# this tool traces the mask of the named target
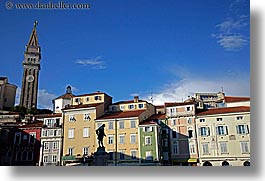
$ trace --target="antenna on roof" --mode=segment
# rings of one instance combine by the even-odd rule
[[[150,99],[153,105],[153,96],[151,91],[151,95]]]
[[[223,85],[221,88],[221,92],[223,93]]]

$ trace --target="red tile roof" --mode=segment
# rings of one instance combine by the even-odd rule
[[[113,104],[112,105],[124,104],[133,103],[146,102],[148,101],[142,100],[138,100],[138,102],[134,102],[134,100],[127,100],[125,101],[120,101]]]
[[[54,99],[54,100],[59,99],[70,99],[74,97],[75,96],[71,93],[67,93],[65,94],[64,94]]]
[[[158,120],[165,119],[166,118],[166,114],[156,114],[152,115],[152,116],[147,119],[149,120]]]
[[[34,117],[39,118],[49,118],[56,117],[60,117],[63,115],[60,113],[57,113],[53,114],[49,114],[37,115]]]
[[[95,103],[93,104],[87,104],[75,105],[71,105],[68,107],[63,108],[62,110],[74,109],[83,108],[96,107],[104,103]]]
[[[250,112],[250,107],[246,106],[240,106],[236,107],[228,107],[218,108],[214,108],[199,112],[196,114],[197,116],[206,115],[221,114],[229,113],[242,112]]]
[[[40,122],[32,123],[28,123],[24,125],[18,127],[21,128],[37,128],[35,127],[40,128],[41,128],[43,124],[43,123],[41,120]]]
[[[194,102],[166,102],[165,105],[165,107],[181,106],[186,105],[193,105],[196,103]]]
[[[156,109],[161,109],[165,107],[165,105],[155,105]]]
[[[77,97],[90,96],[102,94],[106,95],[110,97],[112,97],[107,94],[103,92],[98,91],[98,92],[86,94],[76,95],[73,97]]]
[[[135,110],[137,111],[132,111],[116,112],[106,113],[106,114],[96,119],[97,120],[111,119],[122,118],[126,118],[137,117],[144,112],[146,111],[144,110]]]
[[[229,103],[234,102],[235,102],[250,101],[250,97],[239,97],[225,96],[225,102]]]

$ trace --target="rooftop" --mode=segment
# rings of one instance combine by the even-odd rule
[[[124,118],[138,117],[139,116],[144,112],[146,111],[144,110],[134,110],[136,111],[132,111],[116,112],[111,112],[107,113],[104,115],[96,119],[97,120],[113,119]]]
[[[235,102],[250,101],[250,97],[239,97],[225,96],[225,102],[230,103]]]
[[[196,115],[198,116],[205,115],[221,114],[229,113],[244,112],[250,112],[250,107],[246,106],[239,106],[237,107],[227,107],[217,108],[213,108],[206,110],[199,111]]]

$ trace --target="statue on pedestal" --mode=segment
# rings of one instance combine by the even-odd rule
[[[100,126],[96,131],[98,142],[99,147],[104,147],[103,142],[104,135],[105,136],[106,136],[104,132],[104,130],[105,124],[104,124]]]

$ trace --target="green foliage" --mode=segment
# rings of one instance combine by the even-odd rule
[[[40,114],[49,114],[54,113],[51,110],[47,109],[39,109],[35,108],[29,109],[27,110],[25,107],[21,106],[17,105],[19,106],[16,106],[10,109],[12,110],[9,111],[20,113],[20,114],[23,118],[26,114],[31,114],[35,115]]]

